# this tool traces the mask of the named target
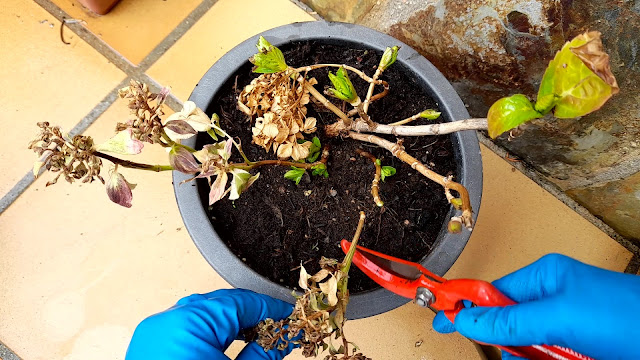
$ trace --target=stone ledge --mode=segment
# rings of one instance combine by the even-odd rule
[[[640,212],[634,204],[633,191],[619,190],[637,184],[633,175],[640,171],[640,85],[640,60],[637,53],[640,36],[640,7],[637,2],[611,3],[594,0],[575,2],[560,2],[553,0],[498,0],[489,5],[480,0],[377,0],[302,0],[327,20],[353,22],[385,32],[410,45],[432,62],[452,83],[467,106],[472,117],[484,117],[490,105],[501,97],[516,93],[534,96],[547,63],[565,42],[588,29],[601,31],[604,45],[611,57],[612,70],[622,90],[600,110],[583,118],[566,120],[542,119],[527,124],[525,133],[511,142],[501,137],[496,143],[513,155],[525,161],[538,172],[537,177],[566,192],[569,196],[626,237],[626,244],[640,245]]]

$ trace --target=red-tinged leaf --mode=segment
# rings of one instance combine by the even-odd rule
[[[114,169],[111,173],[109,178],[106,182],[106,189],[109,199],[114,202],[122,206],[129,208],[132,206],[132,195],[131,186],[126,180],[123,175],[117,172],[117,169]]]
[[[583,116],[602,107],[611,96],[619,92],[618,84],[610,69],[609,56],[604,52],[599,32],[594,31],[581,34],[565,44],[548,66],[543,76],[538,93],[538,101],[547,100],[553,98],[554,114],[557,118],[571,118]],[[543,109],[543,105],[537,105],[538,108]]]
[[[223,198],[225,194],[225,188],[227,181],[228,177],[227,173],[220,173],[216,178],[214,182],[211,186],[209,197],[209,205],[211,205]]]
[[[187,121],[183,120],[170,120],[163,126],[167,129],[179,135],[194,135],[198,133]]]
[[[181,147],[174,147],[170,152],[169,156],[171,165],[175,170],[185,173],[190,174],[194,174],[198,172],[200,168],[193,155],[187,150]]]

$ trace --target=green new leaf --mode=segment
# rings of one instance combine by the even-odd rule
[[[312,170],[312,175],[317,176],[323,176],[326,178],[328,178],[329,174],[326,166],[324,163],[320,163],[320,164],[315,165],[311,168]]]
[[[450,201],[450,202],[456,209],[461,210],[463,204],[461,199],[459,198],[452,198]]]
[[[234,200],[238,199],[241,193],[245,191],[258,179],[260,174],[258,173],[252,176],[249,172],[241,169],[233,169],[232,172],[233,178],[231,184],[229,199]]]
[[[212,128],[207,130],[207,132],[214,141],[218,141],[218,136],[224,137],[225,135],[223,131],[221,131],[220,120],[219,116],[215,113],[214,113],[211,118]]]
[[[436,111],[432,109],[427,109],[429,110],[425,110],[420,113],[420,117],[423,118],[430,120],[434,120],[438,118],[441,114],[441,112]]]
[[[540,113],[545,115],[551,111],[556,104],[559,99],[559,97],[553,94],[548,94],[538,98],[534,105],[534,109]]]
[[[306,160],[307,160],[307,162],[311,163],[315,162],[320,155],[321,151],[321,145],[320,141],[318,137],[314,137],[312,140],[309,150],[309,155]]]
[[[548,106],[552,103],[555,107],[554,115],[559,118],[571,118],[585,115],[598,109],[613,95],[619,91],[618,85],[610,69],[609,57],[603,50],[599,32],[589,32],[580,35],[565,44],[548,66],[545,72],[539,89],[536,109],[544,114],[552,109]]]
[[[292,166],[290,170],[285,173],[284,177],[287,179],[294,181],[297,185],[300,183],[301,179],[305,172],[305,169],[299,168]]]
[[[327,94],[329,95],[348,102],[354,106],[357,106],[360,102],[360,100],[353,85],[349,78],[347,71],[342,67],[340,67],[335,74],[329,72],[328,76],[334,87],[327,89]]]
[[[259,52],[250,58],[249,61],[255,65],[252,72],[259,73],[275,73],[283,71],[288,68],[282,53],[277,47],[270,44],[264,37],[260,36],[257,46]]]
[[[533,119],[542,117],[543,115],[535,110],[533,106],[526,96],[519,94],[500,99],[493,104],[489,110],[487,117],[488,123],[488,131],[491,138],[495,138],[501,134],[514,128],[524,123]]]
[[[381,70],[385,70],[390,66],[396,61],[399,48],[398,46],[394,46],[392,47],[387,47],[382,56],[381,60],[379,64],[379,68],[381,68]]]
[[[388,177],[392,176],[396,174],[396,170],[394,167],[388,166],[382,166],[381,171],[381,180],[385,182],[385,178]]]

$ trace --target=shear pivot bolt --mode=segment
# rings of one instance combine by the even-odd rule
[[[415,303],[420,306],[423,307],[428,307],[434,302],[435,298],[432,292],[427,289],[423,287],[418,287],[416,292]]]

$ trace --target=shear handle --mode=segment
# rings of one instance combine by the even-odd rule
[[[450,321],[454,323],[456,314],[464,307],[462,300],[468,300],[478,306],[484,306],[488,307],[499,306],[507,306],[516,304],[517,303],[509,298],[488,282],[480,280],[466,279],[456,279],[452,280],[448,280],[438,286],[435,292],[435,302],[431,305],[438,310],[443,310]]]
[[[444,311],[445,316],[453,323],[457,314],[464,308],[463,300],[467,300],[472,301],[475,305],[488,307],[517,305],[517,303],[509,298],[491,284],[485,281],[468,279],[455,279],[453,280],[448,280],[438,286],[434,293],[436,299],[432,306],[435,309]],[[503,346],[492,344],[486,344],[495,346],[512,354],[532,360],[585,360],[590,358],[572,350],[555,346],[546,345],[524,346]]]

